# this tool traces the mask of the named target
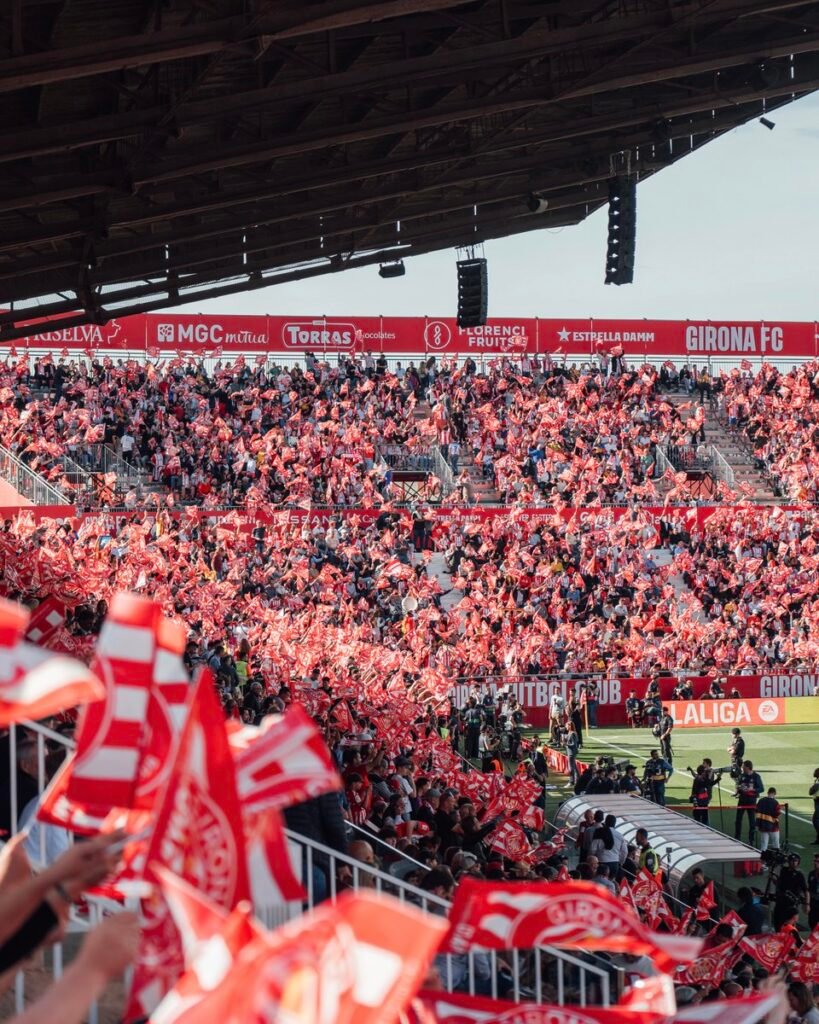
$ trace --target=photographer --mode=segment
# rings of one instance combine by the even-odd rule
[[[694,776],[691,793],[691,800],[694,807],[693,814],[693,820],[706,825],[710,824],[708,809],[712,796],[712,790],[718,779],[701,763],[697,768],[695,773],[691,771],[690,766],[687,770]]]
[[[738,779],[741,773],[743,760],[745,756],[745,742],[738,727],[731,729],[732,739],[727,750],[731,758],[731,775],[733,779]]]
[[[813,773],[814,782],[809,791],[809,796],[812,797],[814,810],[813,809],[812,823],[817,835],[812,845],[819,845],[819,767]]]
[[[787,920],[797,913],[801,904],[808,910],[808,888],[804,874],[799,870],[800,856],[794,852],[787,856],[785,865],[781,868],[777,884],[773,917],[774,928],[778,931]]]
[[[736,791],[734,795],[738,802],[735,821],[735,839],[740,840],[742,827],[743,814],[747,813],[749,824],[749,832],[748,843],[753,846],[756,832],[756,810],[757,802],[764,789],[763,783],[759,774],[753,770],[753,762],[745,760],[742,766],[742,773],[738,778]]]
[[[671,743],[671,738],[674,725],[674,721],[671,715],[668,707],[663,706],[661,718],[657,727],[660,731],[655,734],[659,737],[662,756],[671,766],[673,763],[673,753]]]
[[[673,771],[672,766],[663,758],[659,754],[657,750],[651,750],[649,760],[645,763],[643,783],[646,797],[661,806],[665,806],[665,786]]]

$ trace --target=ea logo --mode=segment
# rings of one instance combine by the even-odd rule
[[[774,722],[779,716],[779,709],[777,704],[772,701],[762,701],[758,708],[759,717],[766,723]]]
[[[427,348],[434,351],[443,350],[449,345],[451,338],[451,332],[449,326],[445,323],[441,321],[431,321],[425,326],[424,333],[424,338]]]

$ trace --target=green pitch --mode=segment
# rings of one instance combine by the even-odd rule
[[[776,787],[778,801],[789,803],[789,834],[791,844],[803,854],[803,869],[810,869],[815,832],[811,824],[813,801],[808,792],[813,781],[813,772],[819,765],[819,727],[806,725],[743,728],[742,734],[746,742],[746,758],[752,761],[766,788]],[[684,771],[688,765],[695,769],[703,757],[711,757],[715,769],[731,762],[726,750],[730,739],[730,728],[674,730],[673,746],[675,771],[666,790],[667,805],[690,804],[692,778]],[[593,760],[597,755],[608,754],[619,760],[630,758],[638,767],[638,777],[642,776],[642,765],[657,742],[648,729],[621,729],[602,728],[584,732],[584,744],[579,756],[580,761]],[[720,811],[720,794],[724,805],[735,805],[733,781],[727,772],[721,782],[721,794],[715,789],[710,811],[710,824],[733,837],[735,811]],[[743,824],[743,838],[747,840],[747,818]],[[560,777],[555,777],[552,782],[561,782]],[[781,827],[784,834],[784,814]]]

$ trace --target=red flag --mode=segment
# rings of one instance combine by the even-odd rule
[[[57,655],[23,642],[23,635],[29,622],[29,614],[27,609],[0,598],[0,726],[24,720],[43,718],[80,704],[101,701],[105,691],[97,675],[79,662],[61,655]]]
[[[485,949],[531,948],[538,945],[553,945],[559,948],[621,952],[652,957],[660,970],[669,970],[681,962],[688,962],[696,958],[702,946],[699,940],[652,933],[631,910],[621,904],[618,898],[593,882],[541,883],[489,883],[467,878],[459,884],[450,913],[450,931],[442,949],[463,954],[476,945]]]
[[[789,973],[796,980],[801,981],[807,984],[819,982],[819,925],[816,926],[801,948],[790,969]]]
[[[242,951],[263,933],[250,918],[250,906],[242,903],[229,913],[203,896],[194,888],[175,875],[157,866],[155,870],[160,880],[164,898],[181,938],[185,972],[151,1015],[151,1024],[179,1024],[203,1019],[199,1012],[202,1002],[220,985],[235,966]]]
[[[42,647],[47,647],[50,639],[58,632],[65,622],[66,616],[66,606],[54,597],[50,596],[43,599],[33,611],[24,638]]]
[[[513,861],[520,861],[525,860],[532,854],[532,848],[523,829],[516,821],[508,820],[498,826],[492,834],[490,848],[501,853],[506,858]]]
[[[793,948],[795,941],[793,933],[778,933],[750,936],[746,936],[739,941],[739,948],[745,953],[749,955],[768,971],[772,973],[777,971],[785,961]]]
[[[710,911],[718,905],[714,897],[714,885],[713,881],[709,881],[698,900],[696,906],[696,919],[699,921],[705,921],[709,920],[711,916]]]
[[[413,1001],[408,1016],[409,1024],[495,1024],[660,1024],[668,1019],[665,1015],[625,1011],[619,1008],[606,1009],[587,1007],[550,1005],[530,1003],[515,1003],[459,993],[421,991]]]
[[[156,647],[147,710],[139,746],[137,781],[133,804],[136,808],[151,809],[166,783],[173,757],[176,743],[187,714],[187,699],[190,687],[187,672],[182,660],[186,639],[186,630],[181,621],[159,617],[156,626]]]
[[[209,670],[202,671],[191,693],[188,715],[162,798],[156,812],[156,823],[146,855],[145,881],[157,884],[156,865],[163,866],[193,886],[205,897],[227,910],[250,896],[243,826],[224,718]],[[176,982],[183,968],[179,935],[159,890],[142,904],[145,920],[139,956],[134,969],[127,1019],[150,1013]]]
[[[750,371],[752,368],[752,364],[748,359],[743,359],[740,363],[741,369],[744,371]]]
[[[245,810],[281,809],[304,800],[342,787],[342,783],[323,738],[314,723],[300,706],[294,705],[282,716],[271,717],[264,720],[258,735],[235,759],[237,783],[242,805]]]
[[[543,809],[533,804],[523,813],[517,819],[520,824],[537,832],[542,832],[545,825],[545,817]],[[560,847],[552,843],[541,844],[549,847],[551,851],[548,856],[552,856]]]
[[[335,717],[338,728],[343,732],[348,733],[352,731],[354,725],[349,706],[345,700],[340,700],[332,709],[330,714]]]
[[[446,926],[446,922],[386,896],[362,892],[341,894],[336,902],[322,906],[248,945],[222,983],[201,1004],[199,1017],[164,1017],[158,1024],[203,1024],[211,1021],[240,1020],[245,1024],[262,1024],[269,1021],[331,1022],[335,1024],[378,1024],[396,1020],[422,982]]]
[[[62,827],[81,835],[95,835],[100,831],[107,816],[112,809],[108,807],[84,805],[70,799],[67,793],[75,756],[71,754],[58,769],[41,798],[36,814],[36,820],[42,823]]]
[[[92,666],[106,686],[106,699],[85,708],[79,721],[76,752],[67,792],[70,799],[80,804],[102,807],[132,807],[135,797],[140,745],[153,676],[158,605],[143,597],[121,593],[114,596],[98,642],[96,655]]]
[[[490,801],[486,808],[484,820],[488,820],[503,814],[510,814],[514,812],[524,812],[542,792],[540,786],[533,780],[518,776],[510,783],[502,788],[495,798]]]
[[[674,978],[676,984],[687,984],[709,988],[715,988],[720,985],[726,973],[742,955],[742,951],[738,947],[732,938],[724,943],[709,950],[686,967],[679,970],[675,973]]]
[[[715,1019],[721,1024],[756,1024],[770,1015],[772,1020],[778,1019],[776,1012],[783,1002],[783,996],[777,991],[761,993],[754,993],[735,999],[701,1003],[687,1006],[678,1011],[674,1018],[674,1024],[714,1024]]]
[[[288,844],[280,813],[274,809],[256,814],[243,813],[250,883],[254,907],[258,910],[292,901],[303,901],[306,895],[300,879],[299,861],[300,857],[298,847]]]
[[[656,875],[652,873],[645,868],[641,868],[636,876],[633,884],[631,890],[634,903],[639,909],[646,909],[653,894],[657,892],[662,892],[662,886]]]

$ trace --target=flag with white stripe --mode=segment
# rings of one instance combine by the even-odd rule
[[[146,720],[153,677],[159,607],[153,602],[137,595],[120,593],[114,596],[100,636],[92,666],[106,687],[106,701],[85,707],[79,722],[76,752],[66,795],[76,803],[101,807],[132,807],[134,803],[143,728]]]
[[[100,701],[104,695],[104,688],[97,675],[79,662],[23,642],[23,637],[29,622],[29,610],[0,598],[0,727],[14,722],[44,718],[79,704]]]

